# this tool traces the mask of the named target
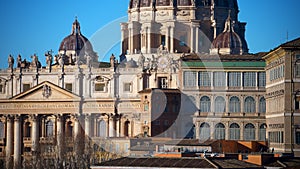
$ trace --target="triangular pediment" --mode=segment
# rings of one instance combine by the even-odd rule
[[[27,91],[19,94],[10,99],[15,100],[21,100],[48,101],[68,101],[72,100],[75,101],[79,101],[80,99],[81,98],[77,95],[54,84],[50,82],[46,81],[45,81],[40,84],[36,86],[33,87]]]

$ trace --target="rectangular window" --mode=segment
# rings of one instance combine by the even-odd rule
[[[244,87],[255,87],[256,85],[256,72],[245,72],[243,75],[243,81]]]
[[[241,85],[241,73],[239,72],[229,72],[228,75],[228,81],[229,87],[240,87]]]
[[[300,144],[300,132],[296,132],[296,144]]]
[[[124,92],[132,92],[132,83],[124,83]]]
[[[281,131],[277,131],[273,132],[269,132],[269,141],[273,143],[283,143],[284,139],[284,136],[283,138],[284,133]]]
[[[98,92],[104,92],[105,90],[105,84],[103,83],[96,83],[95,86],[95,91]]]
[[[165,46],[166,38],[166,36],[165,35],[161,35],[161,45]]]
[[[300,54],[297,54],[296,57],[297,60],[300,60]]]
[[[210,87],[211,85],[211,72],[199,72],[199,86],[202,87]]]
[[[183,76],[184,76],[183,80],[184,84],[184,87],[195,87],[197,86],[196,81],[197,72],[187,71],[185,71]]]
[[[4,91],[3,86],[5,85],[0,84],[0,94],[3,93],[4,93]]]
[[[265,72],[258,72],[258,87],[265,87],[266,85],[266,76]]]
[[[160,77],[158,80],[158,87],[162,89],[164,89],[168,88],[168,81],[166,77]]]
[[[213,78],[214,82],[214,86],[217,87],[225,87],[226,85],[226,73],[224,72],[214,72],[214,76]]]
[[[28,91],[30,88],[30,84],[23,84],[23,92]]]
[[[118,142],[117,144],[116,142],[115,149],[117,153],[120,152],[120,146]]]
[[[295,70],[295,74],[298,78],[300,75],[300,64],[296,64],[295,67],[296,65]]]
[[[149,104],[144,104],[144,111],[148,111],[149,109]]]
[[[73,87],[72,83],[66,83],[65,85],[65,89],[72,92],[73,91]]]
[[[129,145],[130,144],[126,143],[124,145],[124,152],[127,153],[129,152]]]

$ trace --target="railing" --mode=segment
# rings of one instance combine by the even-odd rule
[[[225,112],[221,113],[213,112],[197,112],[193,115],[200,117],[214,116],[227,117],[258,117],[265,116],[265,113],[249,113],[233,112]]]
[[[31,137],[23,137],[23,143],[26,144],[32,144],[32,142]]]
[[[55,139],[54,137],[41,137],[39,142],[42,144],[54,144],[56,140]]]

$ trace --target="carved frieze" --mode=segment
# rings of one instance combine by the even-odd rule
[[[267,93],[266,96],[266,98],[270,98],[278,96],[284,95],[284,90],[282,89],[280,90],[279,90]]]
[[[190,16],[190,11],[180,10],[182,11],[178,11],[177,13],[177,16]]]

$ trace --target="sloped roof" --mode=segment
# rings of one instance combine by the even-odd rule
[[[208,160],[201,158],[196,158],[198,159],[192,158],[135,158],[123,157],[125,158],[121,158],[109,161],[104,162],[99,164],[99,166],[123,167],[151,167],[155,168],[159,167],[174,168],[216,168],[215,166],[211,164]]]

